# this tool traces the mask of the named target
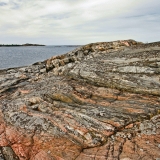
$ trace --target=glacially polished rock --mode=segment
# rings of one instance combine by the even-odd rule
[[[133,40],[122,40],[124,41],[104,42],[94,43],[82,46],[73,51],[60,56],[56,56],[42,62],[29,66],[11,69],[1,70],[0,73],[0,159],[8,159],[5,157],[10,157],[10,159],[30,160],[50,160],[54,159],[58,160],[62,159],[66,160],[70,160],[74,159],[79,160],[83,159],[88,160],[141,160],[156,159],[160,158],[159,146],[160,144],[160,50],[160,42],[144,44]]]

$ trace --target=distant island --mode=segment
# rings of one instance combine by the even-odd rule
[[[39,44],[35,44],[25,43],[27,44],[22,44],[22,46],[44,46],[46,45]]]
[[[44,46],[46,45],[38,44],[33,44],[28,43],[24,44],[21,44],[23,45],[17,44],[0,44],[0,47],[13,47],[26,46]]]

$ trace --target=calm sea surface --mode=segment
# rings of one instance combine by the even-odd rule
[[[30,65],[36,62],[43,61],[55,55],[58,55],[66,53],[75,49],[78,46],[26,46],[28,47],[22,46],[24,47],[0,47],[0,69],[10,68],[14,67],[18,67],[23,66]]]

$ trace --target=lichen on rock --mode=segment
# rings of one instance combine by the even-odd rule
[[[83,159],[96,160],[103,160],[107,159],[114,160],[141,160],[156,159],[160,158],[160,82],[160,42],[150,43],[146,44],[132,40],[121,40],[123,41],[103,42],[94,43],[82,46],[66,54],[52,57],[44,62],[40,62],[30,66],[4,70],[0,70],[0,159],[7,159],[34,160],[41,159],[48,160],[57,159],[71,160],[74,159],[79,160]]]

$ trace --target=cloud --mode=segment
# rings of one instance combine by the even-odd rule
[[[142,41],[156,41],[160,36],[160,28],[159,30],[160,22],[160,9],[159,11],[160,4],[160,0],[141,0],[137,1],[133,0],[128,1],[128,0],[82,0],[36,0],[20,0],[4,1],[0,2],[0,14],[4,16],[0,16],[0,34],[3,35],[0,39],[0,43],[4,43],[4,36],[9,38],[5,38],[5,41],[13,40],[14,36],[16,41],[20,42],[26,39],[31,40],[36,43],[37,40],[42,43],[49,44],[57,44],[59,43],[64,44],[68,43],[73,44],[83,44],[98,41],[107,41],[119,39],[123,39],[130,38]]]
[[[0,6],[4,6],[8,4],[4,2],[0,2]]]

